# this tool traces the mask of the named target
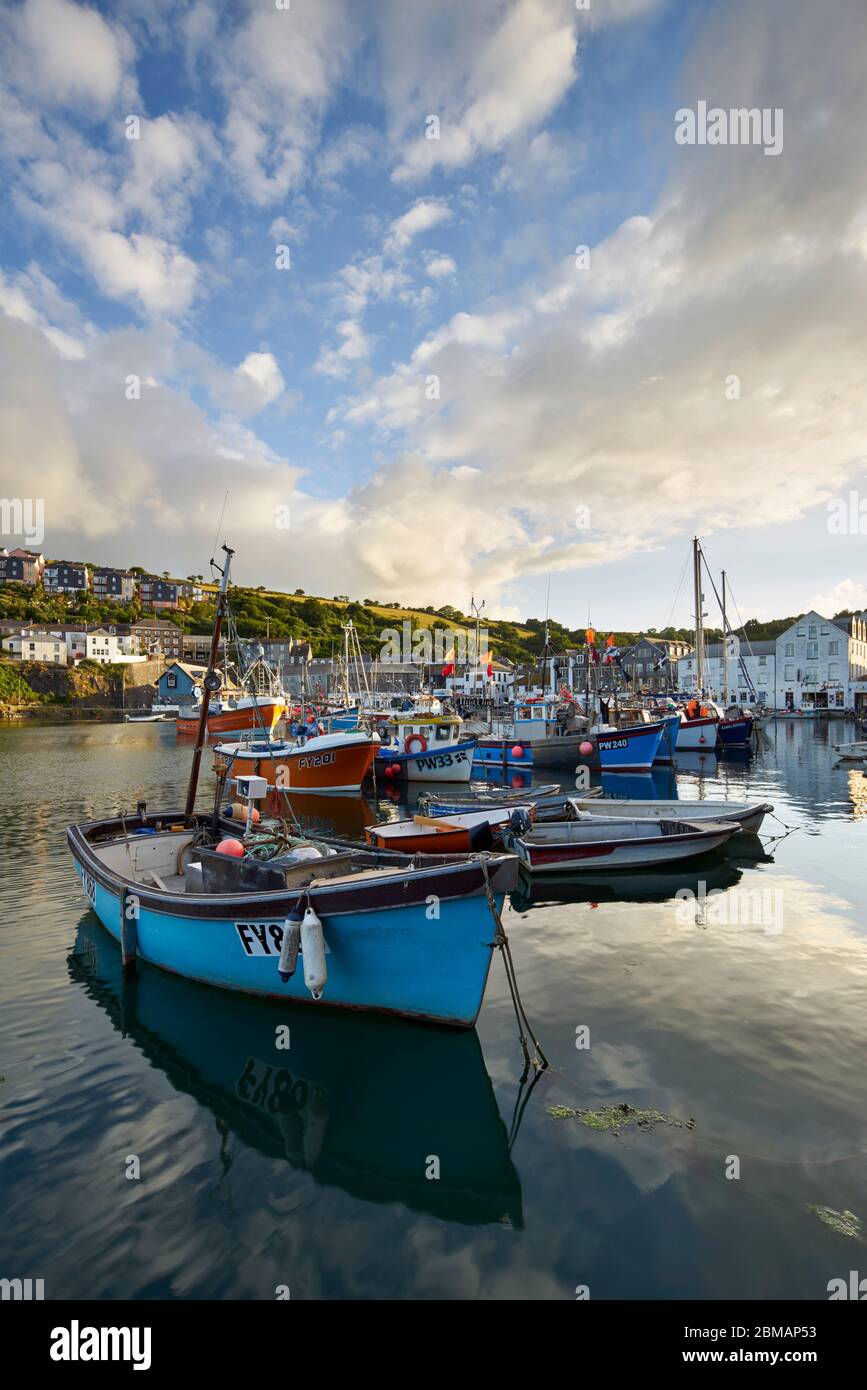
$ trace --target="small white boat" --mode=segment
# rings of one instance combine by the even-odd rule
[[[139,715],[135,715],[127,713],[124,717],[124,721],[130,723],[146,723],[167,722],[164,716],[159,713],[151,713]]]
[[[583,797],[567,798],[575,810],[596,817],[601,816],[627,818],[683,819],[693,823],[702,823],[709,820],[735,822],[741,832],[758,833],[765,815],[773,811],[773,804],[715,800],[686,802],[679,800],[623,800],[602,796],[587,800]]]
[[[867,740],[861,740],[847,743],[831,745],[833,750],[839,760],[846,761],[860,762],[867,759]]]
[[[535,824],[524,832],[504,831],[504,843],[515,852],[526,869],[533,874],[594,870],[627,869],[663,864],[711,852],[723,846],[739,829],[736,822],[716,821],[694,822],[652,818],[587,817],[577,820]]]

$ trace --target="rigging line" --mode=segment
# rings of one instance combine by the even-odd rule
[[[674,612],[682,587],[690,557],[687,553],[674,596],[666,625],[666,628],[670,627]]]
[[[227,504],[229,494],[229,490],[227,489],[224,497],[222,509],[221,510],[211,551],[212,556],[216,553],[219,536],[221,530]]]

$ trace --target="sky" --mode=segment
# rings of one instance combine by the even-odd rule
[[[543,616],[550,584],[550,615],[568,624],[631,629],[692,624],[689,545],[698,533],[714,570],[725,568],[742,619],[867,606],[867,394],[864,387],[867,327],[867,7],[862,0],[213,0],[112,0],[112,4],[30,0],[0,6],[0,498],[43,500],[46,556],[205,574],[217,532],[235,548],[237,583],[467,610],[472,593],[492,617]],[[757,108],[776,121],[774,141],[680,143],[678,111]]]

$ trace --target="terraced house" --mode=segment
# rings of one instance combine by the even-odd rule
[[[49,561],[44,568],[43,583],[46,594],[75,593],[90,590],[90,570],[87,564],[79,562],[59,561]]]
[[[42,579],[45,566],[44,555],[22,548],[7,549],[3,546],[0,550],[0,583],[17,582],[35,586]]]

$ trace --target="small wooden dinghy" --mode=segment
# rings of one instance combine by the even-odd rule
[[[411,820],[386,822],[366,828],[365,835],[367,842],[381,849],[399,850],[405,853],[457,853],[491,849],[497,829],[507,825],[514,810],[520,810],[530,816],[531,808],[527,805],[520,807],[489,808],[472,812],[431,816],[417,815]]]
[[[533,873],[554,873],[568,871],[626,869],[664,864],[714,851],[725,844],[739,828],[735,823],[711,821],[694,823],[657,818],[588,817],[579,820],[539,823],[521,832],[511,829],[504,832],[505,844],[514,850],[527,870]]]

